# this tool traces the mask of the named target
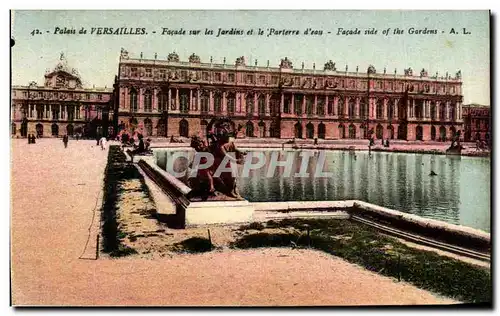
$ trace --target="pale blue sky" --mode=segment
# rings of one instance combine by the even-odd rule
[[[463,79],[464,103],[490,104],[490,75],[489,11],[484,11],[15,11],[11,32],[17,43],[12,50],[12,80],[15,85],[25,85],[32,80],[42,83],[45,70],[54,67],[58,60],[60,52],[64,52],[71,66],[77,68],[86,84],[110,87],[117,72],[120,48],[124,47],[133,56],[139,56],[142,51],[145,58],[152,58],[156,52],[162,60],[174,49],[184,61],[193,51],[206,63],[212,55],[215,62],[222,62],[224,56],[231,65],[236,58],[243,55],[253,66],[255,58],[262,67],[270,60],[271,66],[277,66],[281,58],[286,56],[293,61],[295,68],[300,68],[303,61],[308,69],[315,61],[317,69],[322,69],[325,62],[332,59],[340,70],[344,70],[347,63],[350,71],[359,66],[360,71],[365,71],[369,64],[373,64],[380,73],[385,66],[390,74],[396,68],[401,75],[404,68],[411,67],[417,73],[425,67],[431,76],[438,72],[442,76],[448,71],[452,76],[461,68]],[[302,32],[307,28],[324,30],[324,36],[226,36],[222,37],[206,36],[174,36],[160,35],[162,27],[173,29],[202,29],[235,28],[248,30],[261,28],[296,29]],[[149,35],[52,35],[55,27],[76,29],[98,27],[145,27]],[[391,35],[396,26],[407,31],[410,27],[438,29],[439,35]],[[373,27],[378,29],[378,35],[336,36],[337,28],[352,29],[357,28],[362,30]],[[472,35],[458,35],[448,34],[452,27],[459,33],[465,27]],[[30,32],[34,29],[40,29],[45,34],[32,36]],[[391,28],[389,37],[382,35],[382,30]],[[327,36],[326,31],[333,32]]]

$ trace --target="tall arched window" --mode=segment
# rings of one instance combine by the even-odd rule
[[[317,99],[317,105],[316,114],[319,116],[324,116],[325,114],[325,97],[323,96],[319,96]]]
[[[163,112],[167,110],[168,102],[168,93],[164,92],[165,91],[160,91],[157,96],[158,98],[158,112]]]
[[[356,114],[355,112],[355,108],[356,104],[355,105],[355,100],[354,98],[350,98],[348,102],[348,114],[349,118],[354,118]]]
[[[294,114],[299,115],[301,115],[303,110],[303,101],[304,95],[295,95],[294,98]]]
[[[246,135],[248,137],[254,137],[254,126],[252,122],[250,121],[249,120],[246,124],[245,136]]]
[[[394,100],[390,99],[389,98],[387,105],[387,112],[388,110],[387,116],[388,114],[388,119],[390,119],[394,118],[394,114],[395,110],[394,105]]]
[[[381,99],[377,99],[376,106],[376,117],[379,119],[383,118],[383,109],[384,111],[383,100]]]
[[[314,139],[314,125],[312,123],[308,123],[306,126],[306,138],[312,139],[313,137]]]
[[[368,103],[366,98],[362,98],[360,101],[360,116],[363,118],[367,118],[369,113],[368,112]]]
[[[221,113],[222,111],[222,98],[220,93],[215,93],[214,98],[214,109],[215,113]]]
[[[190,96],[190,92],[189,89],[180,89],[179,92],[180,111],[183,113],[185,113],[189,112],[190,104],[190,99],[189,101]]]
[[[446,118],[446,102],[445,104],[444,102],[440,104],[439,109],[439,119],[441,120],[445,120]]]
[[[330,96],[328,100],[327,109],[328,116],[329,115],[335,115],[334,99],[333,96]]]
[[[208,113],[210,105],[209,102],[210,102],[209,97],[209,92],[203,92],[201,96],[201,111],[206,113],[207,111]]]
[[[227,97],[227,112],[230,114],[234,114],[235,110],[235,106],[236,102],[235,95],[234,93],[229,93]]]
[[[341,139],[345,138],[345,128],[343,124],[339,124],[339,138],[343,138]]]
[[[309,95],[307,96],[306,97],[306,113],[307,115],[311,115],[313,114],[313,110],[314,96],[310,95]]]
[[[258,99],[258,105],[259,115],[264,115],[265,113],[265,105],[266,107],[265,101],[265,97],[264,95],[260,95]]]
[[[189,133],[189,124],[187,120],[184,119],[179,122],[179,135],[182,137],[188,137]]]
[[[144,111],[147,112],[151,112],[152,110],[152,94],[150,90],[149,89],[144,92]]]
[[[415,117],[419,119],[421,119],[423,118],[424,106],[424,101],[422,100],[418,100],[416,101],[415,110]]]
[[[431,120],[435,120],[436,118],[437,113],[436,108],[436,103],[433,101],[432,100],[430,107],[430,112]]]
[[[454,121],[456,118],[456,108],[452,103],[449,107],[449,120]]]
[[[137,112],[138,108],[137,99],[137,92],[136,90],[132,88],[130,91],[130,111],[133,112]]]

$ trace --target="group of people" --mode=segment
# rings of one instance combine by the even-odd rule
[[[476,151],[485,151],[489,149],[487,143],[483,140],[478,139],[477,141],[476,139]]]
[[[135,143],[135,141],[134,137],[129,134],[129,133],[125,131],[121,133],[118,136],[117,140],[121,142],[122,144],[122,150],[126,147],[133,147],[134,149],[132,152],[134,155],[148,153],[150,150],[151,140],[152,139],[148,138],[144,141],[144,136],[140,133],[135,134],[134,136],[136,136],[138,140],[138,144]]]
[[[30,134],[27,136],[28,140],[28,144],[35,144],[36,142],[36,136],[34,134]]]

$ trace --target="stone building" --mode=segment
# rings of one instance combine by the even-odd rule
[[[491,124],[490,126],[491,116],[490,108],[489,106],[474,104],[463,105],[464,136],[465,141],[470,141],[483,140],[490,144],[491,141]]]
[[[238,137],[253,137],[338,139],[347,138],[354,139],[367,138],[372,131],[377,139],[385,138],[409,140],[449,140],[458,131],[462,129],[462,84],[460,70],[453,76],[429,76],[425,69],[415,74],[411,68],[405,69],[404,74],[379,72],[371,65],[366,71],[338,69],[333,61],[326,62],[321,69],[304,69],[304,63],[298,70],[287,57],[283,58],[278,67],[262,66],[248,64],[244,57],[237,58],[234,63],[217,64],[212,61],[202,63],[199,56],[192,54],[184,63],[175,52],[169,54],[166,60],[150,59],[130,58],[128,52],[122,49],[115,86],[115,103],[116,123],[122,128],[137,130],[148,136],[175,136],[188,137],[194,134],[204,134],[206,126],[213,117],[229,116],[240,131]]]
[[[39,85],[34,81],[26,86],[12,86],[11,116],[11,133],[13,137],[25,137],[29,134],[34,134],[40,137],[58,137],[65,134],[72,135],[78,133],[83,136],[94,137],[98,134],[105,135],[113,131],[112,117],[113,113],[112,96],[112,89],[104,88],[84,88],[77,70],[69,67],[66,59],[62,53],[60,59],[53,70],[46,72],[44,85]]]

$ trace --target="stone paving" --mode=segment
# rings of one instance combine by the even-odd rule
[[[107,153],[96,146],[95,141],[70,140],[66,149],[60,139],[39,139],[35,145],[28,145],[26,139],[14,139],[11,143],[12,172],[11,187],[11,265],[12,301],[15,306],[37,305],[108,306],[138,305],[142,306],[237,305],[331,305],[440,304],[455,303],[451,300],[440,298],[405,283],[399,283],[318,251],[283,249],[260,249],[249,251],[232,251],[212,252],[201,255],[181,255],[152,260],[131,257],[116,259],[101,257],[97,260],[79,259],[92,257],[98,225],[100,201]]]

